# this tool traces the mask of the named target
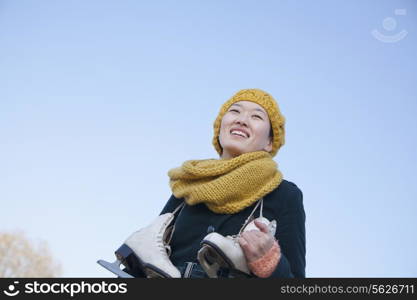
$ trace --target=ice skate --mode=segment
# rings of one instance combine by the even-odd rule
[[[116,256],[116,261],[112,263],[110,263],[104,260],[99,260],[96,262],[111,272],[117,275],[118,277],[123,278],[135,278],[121,269],[120,270],[120,266],[124,263],[122,263],[123,259]]]
[[[250,271],[247,264],[246,259],[238,241],[239,238],[242,232],[252,230],[259,230],[257,226],[255,225],[254,220],[250,221],[254,212],[258,206],[257,205],[237,235],[229,236],[223,236],[216,232],[209,233],[202,241],[201,244],[202,246],[198,252],[197,259],[199,260],[200,264],[209,277],[213,278],[217,278],[217,273],[220,268],[228,268],[236,275],[242,274],[245,275],[250,275]],[[271,234],[275,236],[276,226],[276,220],[270,221],[263,217],[261,212],[261,216],[257,219],[268,226]]]
[[[143,273],[149,278],[181,278],[180,272],[172,263],[169,258],[171,250],[169,245],[174,229],[173,221],[177,210],[183,206],[181,205],[172,213],[166,213],[159,216],[150,225],[135,232],[130,236],[126,240],[119,249],[115,251],[116,260],[113,264],[99,259],[98,263],[106,269],[123,278],[134,277],[120,269],[120,265],[124,265],[132,273]]]

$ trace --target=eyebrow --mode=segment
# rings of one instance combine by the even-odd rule
[[[257,108],[253,109],[261,112],[265,114],[266,114],[263,110],[259,108]],[[237,103],[235,103],[230,106],[237,106],[242,107],[242,105]]]

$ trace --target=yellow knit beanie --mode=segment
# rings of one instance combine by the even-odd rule
[[[270,153],[272,157],[275,156],[279,149],[285,142],[285,118],[280,111],[277,103],[271,95],[264,91],[259,89],[244,89],[239,91],[231,98],[223,104],[217,117],[214,123],[214,130],[213,145],[220,156],[222,153],[222,149],[219,140],[221,122],[224,115],[232,104],[241,101],[250,101],[258,104],[266,110],[268,114],[273,132],[273,145]]]

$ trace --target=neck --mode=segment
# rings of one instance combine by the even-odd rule
[[[231,159],[236,157],[240,155],[241,154],[243,153],[231,153],[228,151],[223,151],[220,157],[220,159]]]

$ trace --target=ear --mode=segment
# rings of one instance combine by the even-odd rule
[[[271,152],[272,150],[273,139],[270,137],[269,136],[269,140],[268,144],[264,147],[264,149],[266,152]]]

